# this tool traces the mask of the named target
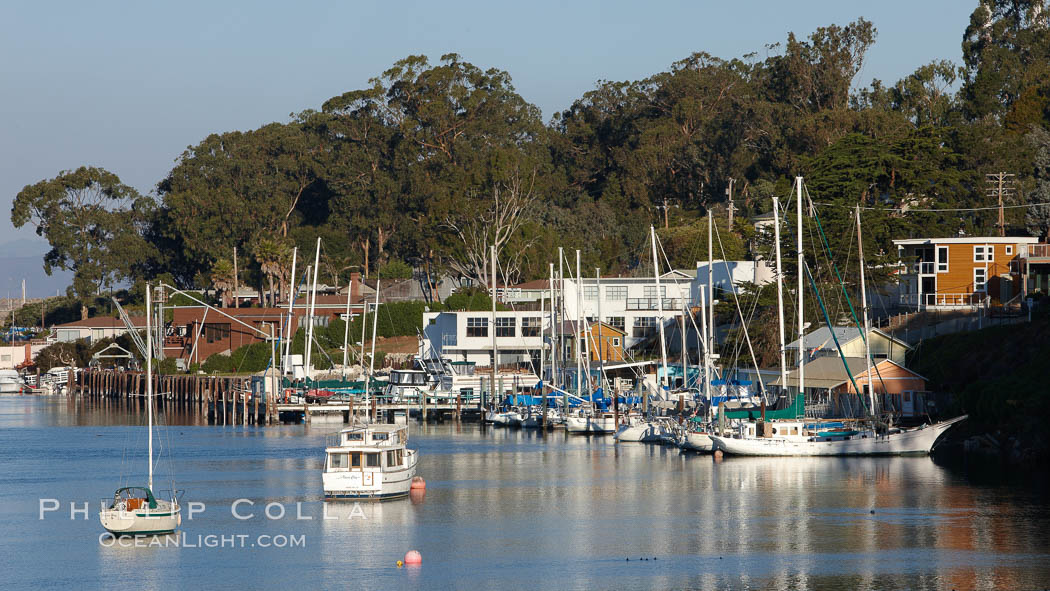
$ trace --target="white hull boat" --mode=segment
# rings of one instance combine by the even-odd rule
[[[679,442],[680,449],[701,452],[710,452],[714,450],[714,442],[710,434],[699,432],[686,432]]]
[[[326,500],[385,500],[408,496],[415,473],[418,456],[415,451],[407,448],[408,426],[401,424],[374,424],[349,427],[340,431],[334,444],[326,447],[326,455],[322,476],[323,492]]]
[[[522,425],[522,417],[518,412],[514,411],[498,412],[492,411],[488,411],[486,415],[486,421],[496,426],[514,427]]]
[[[652,443],[661,442],[672,433],[663,423],[655,421],[638,421],[628,425],[622,425],[616,433],[614,437],[619,441],[630,442],[648,442]]]
[[[181,512],[177,500],[160,500],[155,498],[151,490],[145,487],[128,487],[117,491],[112,504],[104,500],[100,514],[101,525],[113,535],[160,535],[173,533],[181,523]]]
[[[25,384],[16,370],[0,370],[0,394],[13,394],[21,392],[25,385]]]
[[[965,415],[931,425],[879,434],[871,430],[856,431],[844,436],[790,435],[766,437],[733,437],[711,436],[716,448],[730,454],[753,456],[861,456],[884,455],[928,455],[941,435],[955,424],[965,419]],[[789,430],[801,423],[795,422],[773,422],[780,429]]]
[[[617,429],[616,421],[612,414],[608,413],[597,416],[567,416],[565,422],[567,431],[571,434],[606,434],[615,433]]]

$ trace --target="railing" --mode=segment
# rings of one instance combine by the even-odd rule
[[[932,306],[951,307],[977,307],[983,305],[987,296],[982,293],[928,293],[920,294],[910,293],[900,295],[899,302],[902,305],[919,308],[923,308]]]
[[[658,310],[660,307],[660,298],[628,298],[626,301],[626,310]],[[662,309],[666,311],[675,311],[681,309],[683,301],[679,298],[662,298]]]
[[[1035,244],[1033,245],[1028,245],[1027,257],[1034,258],[1045,258],[1050,257],[1050,244]]]
[[[912,264],[912,272],[918,274],[935,274],[937,262],[925,261],[919,261]]]

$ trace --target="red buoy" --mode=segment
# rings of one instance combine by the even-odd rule
[[[412,478],[410,486],[410,490],[423,490],[427,487],[425,481],[422,477],[416,476]]]
[[[421,564],[421,554],[415,550],[411,550],[406,553],[404,560],[404,565],[417,565]]]

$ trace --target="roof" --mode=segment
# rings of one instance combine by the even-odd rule
[[[526,282],[512,286],[511,289],[533,290],[540,289],[549,289],[549,280],[545,279],[539,279]]]
[[[120,318],[101,316],[55,325],[51,328],[114,328],[125,329],[126,327],[124,323]],[[143,328],[147,325],[145,316],[134,316],[130,318],[132,325],[138,328]]]
[[[558,334],[564,335],[569,334],[577,334],[576,321],[569,320],[571,321],[565,321],[560,324]],[[604,322],[600,323],[600,324],[621,334],[626,335],[627,333],[623,330]],[[593,322],[583,323],[593,329],[593,327],[599,323]]]
[[[1034,244],[1039,242],[1038,238],[1024,236],[1022,237],[962,237],[940,238],[922,238],[893,240],[894,244],[899,246],[918,245],[951,244]]]
[[[774,221],[774,214],[773,210],[768,212],[764,213],[753,216],[751,219],[752,222],[769,221]]]
[[[832,329],[826,326],[822,326],[804,336],[805,349],[810,350],[835,349],[835,338],[839,344],[843,345],[860,337],[860,329],[852,326],[834,326],[834,340],[832,336]],[[906,348],[912,348],[904,342],[895,338],[878,329],[872,328],[869,334],[875,333],[895,342]],[[788,349],[798,349],[799,338],[784,347]]]
[[[849,381],[849,376],[847,376],[840,357],[820,357],[805,364],[804,374],[805,386],[809,388],[822,388],[829,389],[837,387]],[[865,376],[867,369],[864,357],[847,357],[845,360],[854,379]],[[921,379],[925,379],[920,375],[889,359],[879,359],[872,365],[873,369],[886,363],[894,365]],[[796,368],[787,374],[787,387],[798,387],[798,369]],[[771,385],[782,385],[779,376]],[[877,379],[878,373],[874,373],[873,381]]]

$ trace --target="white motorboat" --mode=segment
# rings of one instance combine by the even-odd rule
[[[614,414],[609,412],[604,412],[595,414],[585,414],[573,415],[566,417],[565,422],[567,432],[571,434],[608,434],[617,432],[617,426]]]
[[[0,369],[0,394],[11,394],[21,392],[25,385],[21,377],[15,369]]]
[[[324,496],[326,500],[384,500],[408,496],[415,475],[418,456],[416,451],[407,448],[408,426],[399,424],[373,424],[369,425],[357,425],[343,429],[336,436],[336,440],[327,446],[322,478]]]
[[[945,421],[909,429],[891,429],[881,432],[871,428],[820,430],[819,425],[802,421],[773,421],[765,424],[770,433],[765,437],[756,432],[756,422],[747,422],[740,425],[738,434],[731,437],[710,435],[716,448],[730,454],[756,456],[859,456],[882,455],[928,455],[941,435],[955,424],[968,417],[964,415]]]
[[[117,488],[112,500],[103,500],[100,514],[100,521],[104,528],[112,534],[122,536],[155,535],[173,533],[181,523],[181,510],[173,491],[171,499],[157,499],[153,490],[153,415],[154,397],[152,381],[152,353],[153,339],[147,336],[145,356],[147,361],[146,376],[146,394],[148,425],[148,477],[146,487],[134,486]],[[146,295],[146,309],[151,311],[150,288],[147,284]],[[149,326],[151,314],[147,313],[147,324],[146,335],[152,335]]]
[[[492,423],[494,426],[515,427],[522,425],[522,418],[521,414],[514,410],[498,411],[500,410],[489,410],[486,414],[485,418],[486,422]]]

